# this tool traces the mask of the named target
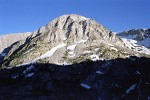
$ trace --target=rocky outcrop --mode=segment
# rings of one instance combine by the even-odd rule
[[[150,58],[143,58],[131,57],[127,59],[119,59],[107,60],[92,62],[93,61],[82,62],[77,64],[67,65],[69,66],[51,64],[45,63],[39,63],[22,66],[13,68],[1,69],[0,72],[0,99],[13,99],[17,100],[24,99],[24,100],[29,99],[42,99],[47,100],[45,99],[56,100],[94,100],[148,100],[150,97],[150,74],[149,76],[150,70],[149,66],[150,64]]]
[[[28,32],[24,33],[18,33],[8,34],[1,36],[0,37],[0,53],[6,48],[10,46],[14,43],[21,40],[25,40],[27,37],[31,35],[31,32]],[[8,49],[8,51],[9,51],[9,50]]]

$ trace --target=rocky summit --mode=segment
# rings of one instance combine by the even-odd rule
[[[149,29],[139,29],[135,30],[125,31],[115,34],[94,20],[93,19],[74,14],[65,15],[58,17],[50,22],[46,25],[33,32],[25,33],[25,36],[21,35],[22,36],[16,35],[21,38],[10,39],[11,42],[5,41],[9,39],[8,35],[2,37],[6,39],[5,40],[0,38],[0,42],[2,45],[6,43],[8,45],[1,46],[0,67],[0,99],[6,99],[23,100],[31,99],[70,100],[70,99],[77,100],[150,100],[150,71],[149,73],[150,55],[149,42],[145,42],[149,40]]]

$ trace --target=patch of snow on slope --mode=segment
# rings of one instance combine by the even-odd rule
[[[25,76],[26,77],[31,77],[35,74],[34,73],[30,73]]]
[[[49,51],[37,58],[32,61],[33,62],[38,61],[36,60],[42,59],[47,57],[51,57],[57,50],[58,49],[67,45],[63,43],[63,44],[58,45],[55,47],[54,47]]]
[[[15,66],[17,67],[29,65],[36,62],[37,60],[42,59],[47,57],[51,57],[53,54],[54,53],[58,50],[56,49],[58,49],[65,46],[67,44],[62,43],[64,44],[57,45],[57,46],[52,48],[51,50],[37,58],[30,62],[25,63],[17,65]]]
[[[96,71],[97,74],[104,74],[104,73],[100,71]]]
[[[72,54],[72,55],[67,56],[70,57],[71,57],[71,58],[76,56],[76,54]]]
[[[99,56],[94,54],[92,55],[90,55],[90,57],[92,61],[96,61],[99,60]]]
[[[30,62],[26,62],[28,63],[25,63],[17,65],[15,66],[17,67],[29,65],[32,63]]]
[[[77,45],[78,44],[73,44],[75,45],[71,45],[67,47],[67,50],[72,50],[70,51],[74,50]]]
[[[75,57],[77,55],[75,54],[74,53],[74,49],[76,48],[77,44],[73,44],[75,45],[71,45],[67,47],[67,50],[70,50],[68,52],[69,56],[67,57]]]
[[[129,87],[126,91],[126,94],[128,94],[133,90],[136,88],[137,84],[133,84],[133,85]]]
[[[12,67],[6,67],[6,69],[12,69]]]
[[[141,74],[137,69],[136,74]]]
[[[68,51],[69,56],[70,55],[73,55],[74,53],[74,51]]]
[[[83,43],[87,41],[88,39],[88,38],[84,40],[82,39],[79,41],[75,41],[75,43],[82,43],[83,41]]]
[[[17,76],[12,76],[12,79],[15,79],[19,77],[19,75],[15,75]]]
[[[80,17],[84,20],[89,20],[91,18],[87,18],[82,16]]]
[[[111,51],[112,50],[118,51],[118,49],[114,47],[110,47]]]
[[[114,47],[114,45],[110,44],[109,45],[110,47]]]
[[[65,62],[59,63],[56,64],[59,65],[64,65],[64,66],[68,65],[72,65],[73,64],[63,61]]]
[[[81,85],[81,86],[87,89],[88,89],[92,88],[88,85],[83,83],[79,85]]]
[[[22,72],[25,74],[29,71],[33,69],[34,67],[35,66],[31,65],[30,66],[26,68],[27,69]]]
[[[92,53],[94,52],[87,50],[83,52],[83,54],[87,54]]]
[[[97,51],[101,48],[96,48],[93,50]]]

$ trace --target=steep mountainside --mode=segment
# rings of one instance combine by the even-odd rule
[[[150,55],[150,29],[131,29],[133,30],[124,31],[116,34],[125,42],[125,43],[127,46],[135,51],[148,54]]]
[[[57,18],[53,20],[45,26],[41,27],[38,31],[33,32],[31,36],[27,39],[26,39],[25,43],[21,45],[19,43],[13,46],[9,53],[5,56],[4,60],[4,64],[12,66],[16,65],[33,63],[38,62],[45,62],[59,64],[70,64],[87,60],[93,60],[108,59],[119,58],[117,57],[123,58],[127,57],[130,55],[138,55],[138,53],[135,53],[126,47],[123,41],[110,31],[95,21],[95,20],[81,16],[73,14],[69,15],[64,15]],[[20,46],[16,46],[16,45],[20,45]]]

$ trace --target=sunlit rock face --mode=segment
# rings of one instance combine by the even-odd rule
[[[0,36],[0,53],[6,48],[10,46],[14,43],[21,40],[25,40],[27,37],[31,35],[31,32],[28,32],[24,33],[14,33]]]
[[[97,60],[102,59],[108,59],[120,57],[125,57],[127,56],[122,53],[114,53],[119,51],[116,49],[126,49],[125,45],[122,40],[106,28],[95,21],[95,20],[78,15],[72,14],[68,15],[64,15],[57,18],[48,23],[47,25],[42,27],[38,30],[33,32],[32,33],[26,40],[26,41],[22,43],[21,41],[12,46],[12,47],[4,59],[9,65],[17,65],[27,63],[31,63],[39,61],[42,62],[46,62],[58,64],[65,64],[63,63],[71,64],[75,62],[79,62],[83,61],[87,59]],[[90,53],[84,53],[88,51],[92,52]],[[71,50],[66,48],[70,47],[72,49]],[[75,44],[74,48],[71,46]],[[101,55],[101,54],[105,52],[105,54]]]

